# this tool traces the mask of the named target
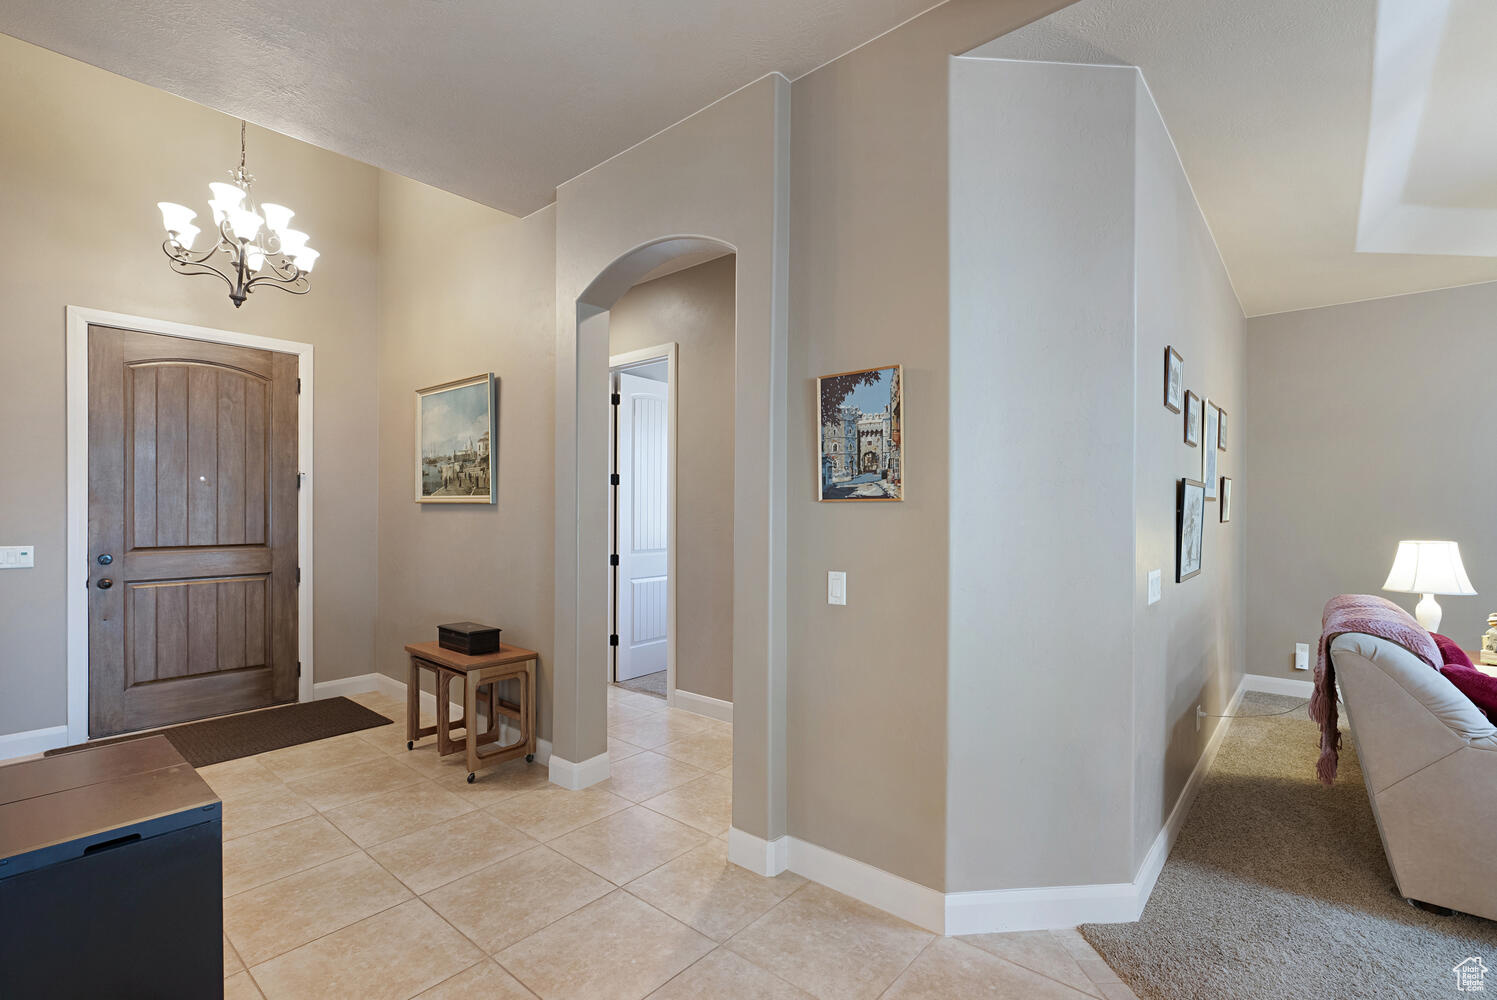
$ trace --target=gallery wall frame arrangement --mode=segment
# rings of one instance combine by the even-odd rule
[[[1199,446],[1201,440],[1202,420],[1202,402],[1201,397],[1191,390],[1186,390],[1184,397],[1184,443],[1193,447]]]
[[[1202,481],[1205,485],[1207,502],[1217,500],[1218,432],[1219,428],[1218,419],[1221,410],[1206,399],[1204,411],[1205,415],[1202,447],[1201,451],[1202,465]]]
[[[820,416],[817,458],[818,502],[886,502],[903,500],[905,486],[902,429],[902,366],[898,364],[824,375],[817,379],[817,403]]]
[[[1164,387],[1165,391],[1164,406],[1171,411],[1179,414],[1182,410],[1184,386],[1183,358],[1173,346],[1167,346],[1165,350],[1165,364]]]
[[[1228,523],[1231,519],[1232,480],[1228,477],[1222,476],[1220,482],[1220,492],[1219,515],[1220,523]]]
[[[449,503],[496,504],[493,454],[497,440],[497,380],[491,372],[415,390],[415,500],[419,503],[445,504]]]
[[[1205,483],[1183,477],[1177,484],[1177,583],[1195,576],[1201,572],[1204,532]]]

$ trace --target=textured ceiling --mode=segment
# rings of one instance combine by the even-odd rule
[[[552,201],[555,186],[773,70],[796,78],[930,6],[931,0],[636,0],[626,3],[591,0],[383,0],[379,4],[325,0],[7,0],[0,4],[0,31],[308,142],[522,216]]]
[[[1483,0],[1084,0],[967,54],[979,56],[1139,66],[1164,116],[1246,312],[1255,315],[1497,279],[1497,240],[1497,144],[1491,124],[1497,108],[1497,61],[1490,56],[1497,6]]]

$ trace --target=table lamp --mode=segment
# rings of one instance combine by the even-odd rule
[[[1435,598],[1435,594],[1471,596],[1476,594],[1463,566],[1457,542],[1451,541],[1405,540],[1399,542],[1393,565],[1383,587],[1385,591],[1422,594],[1421,599],[1415,609],[1415,616],[1420,625],[1430,632],[1438,631],[1443,612]]]

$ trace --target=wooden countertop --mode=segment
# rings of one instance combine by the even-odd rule
[[[218,797],[164,736],[153,736],[0,767],[0,858],[8,858],[168,815],[219,804]]]
[[[435,641],[405,645],[405,651],[409,654],[465,674],[469,670],[515,663],[538,658],[538,654],[534,651],[502,643],[498,652],[488,654],[472,656],[443,648]]]

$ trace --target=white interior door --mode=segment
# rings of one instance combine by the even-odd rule
[[[666,384],[626,372],[619,373],[620,402],[617,409],[618,468],[621,482],[617,491],[617,541],[619,565],[617,577],[617,646],[616,679],[625,680],[667,669],[668,644],[668,404]]]

